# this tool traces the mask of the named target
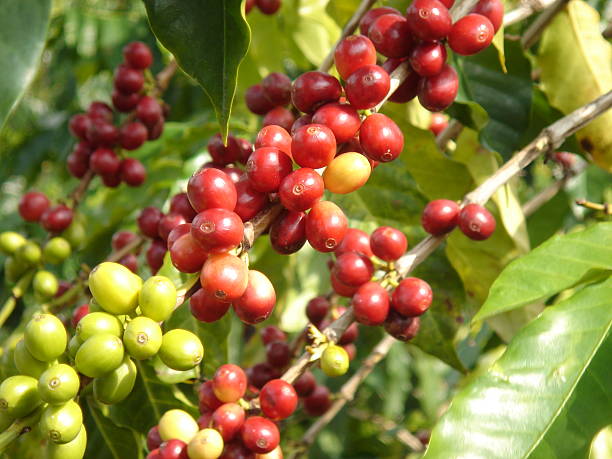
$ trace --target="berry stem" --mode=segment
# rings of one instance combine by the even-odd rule
[[[11,295],[6,301],[0,310],[0,326],[1,328],[15,309],[18,299],[22,297],[29,287],[35,274],[35,270],[30,270],[20,278],[14,287],[12,288]]]
[[[14,421],[5,431],[0,434],[0,454],[2,454],[10,444],[20,436],[29,432],[36,424],[40,418],[43,408],[41,405],[37,409],[25,417]]]
[[[505,14],[503,19],[503,23],[505,26],[509,26],[519,22],[538,12],[547,8],[555,2],[555,0],[529,0],[521,3],[517,8],[510,11]]]
[[[577,205],[590,209],[603,212],[606,215],[612,215],[612,206],[608,203],[604,203],[602,204],[589,201],[582,199],[580,199],[575,201]]]
[[[530,48],[537,41],[545,27],[549,24],[556,14],[561,11],[569,0],[558,0],[549,7],[539,16],[536,19],[529,27],[521,37],[521,45],[526,49]]]

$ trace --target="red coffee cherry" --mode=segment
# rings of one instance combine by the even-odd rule
[[[418,92],[419,102],[427,109],[431,111],[442,111],[452,104],[457,94],[459,83],[457,74],[452,66],[445,64],[439,74],[429,77],[422,78],[419,83]]]
[[[299,251],[306,241],[305,228],[305,222],[306,214],[303,212],[299,212],[284,210],[276,219],[272,224],[270,228],[270,241],[272,248],[279,253],[287,255]]]
[[[230,178],[223,171],[213,168],[207,168],[198,170],[189,180],[187,190],[189,200],[193,208],[198,212],[202,211],[209,208],[222,208],[230,210],[234,210],[237,200],[237,192],[236,187]]]
[[[408,245],[405,235],[400,231],[394,228],[387,226],[377,228],[371,235],[370,242],[372,252],[379,258],[386,261],[394,261],[401,257],[406,251]]]
[[[471,239],[479,241],[489,238],[495,230],[496,226],[496,221],[492,214],[482,206],[477,204],[469,204],[461,209],[458,219],[458,224],[461,231]]]
[[[245,101],[248,108],[252,113],[259,115],[264,115],[274,107],[274,105],[266,96],[262,85],[256,84],[248,88],[245,93]]]
[[[114,188],[118,187],[121,183],[121,172],[119,168],[116,172],[109,174],[101,174],[100,176],[104,185],[107,187]]]
[[[107,103],[100,101],[94,101],[89,105],[88,112],[88,116],[92,119],[99,119],[111,123],[113,122],[113,111],[111,107]]]
[[[374,273],[374,267],[369,258],[354,252],[347,252],[337,257],[332,271],[338,280],[345,284],[352,286],[359,286],[369,281]]]
[[[296,409],[298,401],[298,396],[294,387],[290,384],[280,379],[275,379],[265,384],[261,390],[260,395],[260,399],[261,409],[264,415],[269,418],[276,421],[288,418]]]
[[[359,287],[352,300],[353,311],[358,322],[367,325],[380,325],[384,323],[389,311],[389,296],[386,290],[378,282],[367,282]]]
[[[89,157],[83,157],[79,156],[73,152],[68,156],[67,161],[67,167],[71,175],[77,178],[82,178],[86,174],[89,169]]]
[[[151,66],[153,58],[150,48],[144,43],[139,41],[128,43],[123,49],[123,54],[126,64],[130,67],[136,69],[145,69]]]
[[[282,369],[286,367],[290,363],[292,355],[291,353],[291,349],[288,343],[284,341],[275,341],[266,345],[266,357],[268,364],[275,368]]]
[[[241,138],[235,138],[237,144],[240,151],[239,161],[244,164],[248,159],[248,158],[253,151],[253,146],[248,140]]]
[[[382,101],[389,91],[390,85],[390,81],[388,73],[381,67],[374,65],[361,67],[350,75],[346,82],[345,89],[348,100],[356,109],[368,109],[373,107]]]
[[[121,127],[119,134],[119,143],[121,147],[127,150],[136,150],[147,140],[148,134],[147,128],[142,123],[136,122],[131,122]]]
[[[228,442],[235,438],[240,431],[245,421],[245,411],[238,403],[225,403],[216,409],[212,415],[212,426],[220,433],[223,438],[224,442]]]
[[[148,264],[153,274],[159,270],[163,264],[164,258],[168,250],[166,244],[163,240],[159,239],[154,239],[147,250],[146,255],[147,264]]]
[[[576,161],[576,155],[572,153],[566,152],[555,152],[552,157],[555,162],[559,164],[565,169],[571,169],[575,165]]]
[[[176,241],[181,237],[186,234],[190,233],[191,227],[191,223],[184,223],[177,226],[171,230],[166,241],[168,250],[169,250]]]
[[[71,323],[72,327],[76,329],[77,326],[79,322],[83,317],[89,313],[89,304],[86,303],[74,309],[73,314],[72,312]]]
[[[337,247],[335,251],[336,256],[338,257],[345,253],[354,252],[365,256],[369,258],[373,255],[370,245],[370,236],[363,231],[355,228],[349,228],[345,236],[342,241]]]
[[[369,28],[368,35],[378,52],[387,57],[392,58],[400,58],[408,56],[414,44],[411,31],[407,21],[404,17],[396,14],[385,14],[377,18]]]
[[[187,222],[182,215],[178,214],[167,214],[160,219],[158,226],[158,235],[162,240],[167,241],[168,236],[171,231],[176,227]]]
[[[262,362],[255,365],[248,370],[250,384],[256,388],[260,389],[268,382],[281,376],[280,372],[266,362]]]
[[[306,211],[322,198],[324,190],[324,182],[321,176],[315,170],[308,168],[302,168],[293,172],[283,179],[279,188],[279,197],[282,204],[287,209],[298,212]]]
[[[413,317],[422,315],[430,306],[432,301],[432,290],[428,283],[418,278],[410,277],[402,280],[393,292],[391,302],[391,306],[400,314],[406,317]]]
[[[258,132],[255,144],[255,148],[270,147],[278,148],[281,151],[291,157],[291,137],[284,127],[273,125],[266,125]]]
[[[34,222],[39,221],[42,215],[50,206],[50,202],[46,195],[43,193],[35,191],[31,191],[24,194],[21,199],[18,208],[20,215],[24,220]]]
[[[236,256],[224,253],[225,254],[214,254],[210,255],[204,264],[200,277],[202,288],[219,300],[231,302],[240,298],[245,292],[249,279],[248,270],[244,262]]]
[[[321,385],[317,385],[309,396],[303,399],[304,411],[311,416],[321,416],[330,408],[332,403],[329,390],[326,386]]]
[[[414,48],[410,56],[410,64],[414,71],[421,76],[432,76],[440,73],[444,64],[445,64],[447,55],[446,50],[443,44],[435,42],[422,42]]]
[[[495,34],[497,32],[503,23],[504,10],[504,6],[502,0],[480,0],[475,6],[472,11],[472,13],[476,13],[484,16],[488,18],[493,26]]]
[[[420,80],[420,76],[410,68],[409,68],[407,77],[391,95],[388,100],[395,103],[404,103],[409,101],[416,97],[418,89],[418,84]],[[389,74],[399,66],[403,61],[400,59],[389,59],[384,62],[382,66]]]
[[[330,309],[330,304],[326,297],[320,296],[312,299],[307,303],[306,310],[306,315],[310,322],[316,325],[320,324],[327,315]]]
[[[274,308],[276,301],[276,296],[274,288],[267,276],[259,271],[248,270],[248,285],[242,296],[233,302],[234,309],[238,317],[245,323],[254,325],[267,319],[271,314]]]
[[[299,110],[306,113],[313,113],[319,106],[329,102],[336,102],[340,97],[342,92],[342,88],[338,80],[334,77],[326,73],[317,71],[310,71],[301,75],[293,82],[292,89],[292,104]]]
[[[72,116],[69,122],[69,129],[73,136],[81,140],[86,140],[87,133],[89,125],[91,121],[87,114],[77,114]]]
[[[263,14],[268,15],[272,15],[276,13],[280,8],[283,0],[256,0],[256,4],[258,8]]]
[[[444,199],[438,199],[428,203],[423,212],[421,219],[423,228],[429,233],[435,236],[439,236],[447,233],[453,230],[457,226],[459,211],[459,207],[456,202]]]
[[[112,93],[111,98],[113,105],[117,111],[123,113],[127,113],[132,111],[137,105],[141,97],[141,93],[135,93],[125,94],[115,89]]]
[[[161,444],[159,448],[159,459],[189,459],[187,453],[187,443],[181,440],[177,439],[169,439]]]
[[[137,219],[137,223],[141,232],[146,236],[150,238],[154,238],[158,237],[158,226],[163,214],[160,210],[154,207],[145,207],[141,212]]]
[[[125,66],[122,65],[117,68],[114,78],[114,84],[116,89],[121,92],[127,94],[139,92],[143,87],[144,83],[144,76],[142,71]]]
[[[405,317],[391,309],[384,325],[385,331],[396,339],[402,341],[408,341],[414,338],[418,332],[420,325],[420,317]]]
[[[156,424],[148,431],[146,441],[148,450],[151,451],[159,447],[162,442],[162,440],[159,434],[158,426]]]
[[[390,7],[381,7],[377,8],[374,8],[365,13],[361,20],[359,26],[361,35],[367,35],[370,27],[375,20],[379,17],[386,14],[395,14],[401,16],[401,13],[397,9]]]
[[[113,125],[105,120],[101,119],[93,119],[88,126],[87,137],[87,141],[94,147],[113,147],[117,142],[119,135],[117,128]]]
[[[402,132],[392,119],[380,113],[376,113],[369,116],[363,121],[359,132],[360,138],[360,143],[366,155],[371,159],[382,162],[388,162],[398,157],[403,149],[404,143],[404,138]]]
[[[250,220],[266,207],[269,201],[266,193],[264,193],[257,191],[252,188],[248,179],[245,177],[236,184],[237,197],[237,201],[234,212],[239,215],[243,222]]]
[[[293,124],[290,131],[289,131],[292,136],[300,127],[310,124],[312,124],[312,116],[308,114],[304,114],[297,118]]]
[[[215,164],[222,165],[226,165],[239,160],[242,152],[235,137],[231,135],[228,136],[227,145],[224,145],[221,135],[217,133],[208,140],[207,148]]]
[[[260,330],[260,334],[263,344],[267,345],[275,341],[286,341],[287,337],[285,333],[277,327],[273,325],[268,326],[264,327]]]
[[[247,386],[247,378],[245,373],[239,366],[232,364],[224,364],[217,368],[212,380],[212,389],[217,399],[225,403],[234,403],[244,396]]]
[[[42,213],[40,220],[40,222],[44,229],[51,233],[60,233],[69,227],[73,219],[73,213],[72,209],[62,204],[49,208]]]
[[[347,232],[348,222],[346,217],[342,210],[335,204],[329,201],[320,201],[313,206],[306,219],[306,232],[307,240],[314,249],[323,252],[332,252],[342,240]]]
[[[271,103],[276,106],[283,106],[289,104],[291,100],[291,80],[287,75],[276,72],[272,72],[263,79],[261,84],[263,89],[264,94]]]
[[[335,65],[341,77],[345,80],[357,69],[364,66],[376,64],[376,50],[372,42],[368,37],[356,35],[352,35],[343,39],[336,47],[334,54]]]
[[[458,20],[453,26],[448,38],[448,43],[452,50],[458,54],[465,55],[470,55],[475,54],[483,50],[489,46],[495,34],[493,26],[488,18],[482,15],[473,13],[465,16]]]
[[[187,193],[183,192],[184,193],[179,193],[173,196],[170,202],[170,213],[179,214],[183,216],[187,222],[191,222],[197,213],[192,207],[188,197]]]
[[[119,169],[121,162],[120,158],[115,153],[113,150],[106,148],[98,148],[91,154],[89,165],[93,172],[102,175],[111,175],[116,173]]]
[[[313,374],[307,369],[293,384],[294,388],[299,397],[306,397],[310,395],[314,391],[316,384],[316,380]]]
[[[332,131],[324,125],[316,124],[310,124],[298,129],[292,137],[291,149],[293,158],[299,166],[315,169],[323,167],[329,164],[335,156],[336,152],[336,141]]]
[[[158,119],[158,120],[155,124],[151,126],[147,126],[148,134],[148,140],[153,141],[151,140],[155,140],[159,138],[163,132],[164,125],[165,121],[164,117],[162,117]]]
[[[242,170],[239,169],[235,167],[231,167],[229,166],[222,169],[221,170],[225,173],[226,173],[233,183],[236,184],[242,179],[243,174]]]
[[[356,292],[359,287],[346,284],[337,279],[337,278],[333,272],[330,275],[330,281],[333,291],[337,294],[341,296],[349,298],[353,296]]]
[[[282,127],[286,130],[290,130],[295,120],[295,117],[292,111],[286,108],[281,106],[282,107],[277,107],[267,112],[262,121],[263,126],[273,125],[277,125]]]
[[[229,303],[217,300],[214,296],[209,294],[204,289],[200,289],[190,297],[190,309],[193,316],[198,320],[202,322],[211,323],[221,319],[231,307]]]
[[[315,112],[312,118],[312,123],[323,125],[329,128],[332,132],[336,140],[337,145],[346,142],[353,138],[359,129],[361,122],[359,114],[355,108],[348,104],[330,103],[322,106]]]
[[[235,248],[242,242],[244,231],[244,226],[239,216],[235,213],[226,209],[218,208],[214,208],[205,210],[197,214],[193,220],[191,226],[191,234],[208,253],[220,253],[227,252]]]
[[[200,412],[202,413],[197,420],[198,425],[201,431],[203,429],[210,428],[212,425],[212,416],[213,412],[207,411],[202,412],[202,408],[206,408],[202,406],[200,406]]]
[[[207,253],[197,241],[193,237],[190,233],[188,233],[181,236],[174,242],[170,248],[170,254],[173,265],[180,271],[186,273],[194,273],[199,271],[202,267],[207,258]]]
[[[249,14],[252,9],[252,8],[256,6],[256,0],[246,0],[245,3],[245,14]]]
[[[246,419],[242,429],[242,439],[245,446],[253,452],[262,454],[267,453],[275,449],[278,445],[280,441],[280,434],[276,425],[271,421],[262,417],[257,416],[253,416]]]
[[[161,106],[158,101],[154,98],[149,96],[145,96],[140,99],[137,105],[136,110],[136,115],[138,119],[148,127],[150,128],[154,126],[161,120],[163,120],[163,111]]]
[[[118,251],[130,244],[134,242],[138,239],[138,236],[131,231],[123,230],[122,231],[118,231],[113,234],[111,241],[111,246],[114,251]]]
[[[450,14],[446,6],[438,0],[415,0],[407,10],[406,17],[411,31],[413,35],[424,41],[434,41],[443,39],[450,33],[452,22]]]
[[[292,162],[290,157],[278,149],[273,147],[265,147],[256,149],[250,157],[246,164],[247,174],[251,187],[256,190],[262,192],[274,192],[278,190],[281,182],[288,174],[292,172]]]
[[[212,412],[221,406],[223,402],[217,398],[213,389],[213,381],[209,380],[201,384],[198,390],[198,394],[200,409],[201,412],[203,407]]]
[[[448,125],[448,118],[442,113],[431,113],[431,119],[430,124],[428,129],[436,136],[440,135],[440,134]]]

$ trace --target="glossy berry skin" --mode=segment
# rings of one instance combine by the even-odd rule
[[[126,267],[132,271],[132,272],[137,274],[138,270],[138,258],[133,254],[127,254],[125,255],[119,259],[118,263]]]
[[[354,252],[350,252],[338,256],[334,264],[332,271],[338,280],[345,284],[352,286],[359,286],[369,281],[374,273],[374,267],[369,258]]]
[[[157,425],[155,425],[148,431],[146,439],[147,447],[148,450],[151,451],[159,447],[162,442]]]
[[[256,84],[248,88],[245,93],[245,101],[248,108],[252,113],[259,115],[265,115],[269,111],[275,106],[266,96],[262,85]]]
[[[92,101],[88,108],[88,114],[91,119],[100,119],[112,123],[113,121],[113,111],[111,107],[107,103],[100,101]]]
[[[158,237],[158,226],[163,214],[160,210],[154,207],[145,207],[141,212],[137,219],[137,221],[140,231],[146,236],[152,238]]]
[[[142,185],[146,179],[147,175],[146,170],[144,166],[138,159],[134,158],[126,158],[121,161],[120,168],[119,172],[121,180],[127,185],[131,187],[136,187]]]
[[[144,83],[144,76],[141,71],[125,66],[120,66],[117,70],[114,77],[114,84],[116,89],[127,94],[139,92],[143,87]]]
[[[338,80],[334,77],[324,72],[315,71],[312,71],[301,74],[293,83],[292,88],[292,102],[295,107],[302,112],[307,113],[312,113],[320,106],[326,103],[335,102],[340,98],[342,92],[342,88]]]
[[[223,438],[224,442],[229,442],[238,434],[239,434],[245,420],[245,412],[243,408],[236,403],[225,403],[216,409],[212,415],[212,426],[220,433]]]
[[[308,168],[317,169],[327,165],[334,159],[336,152],[336,140],[332,131],[326,126],[319,124],[311,124],[302,127],[296,131],[292,138],[291,150],[293,158],[298,165]]]
[[[388,92],[390,87],[390,79],[388,74],[383,68],[376,65],[361,67],[350,75],[345,84],[345,91],[348,99],[353,107],[360,110],[372,108],[382,101]]]
[[[136,115],[138,119],[148,127],[150,128],[154,126],[161,120],[163,120],[163,111],[161,106],[158,101],[154,98],[149,96],[145,96],[140,99],[137,105],[136,110]]]
[[[473,55],[485,49],[491,42],[495,33],[493,26],[488,18],[479,14],[472,13],[465,16],[460,19],[454,24],[448,37],[448,44],[455,53],[463,55]]]
[[[83,317],[89,313],[89,304],[86,303],[76,308],[75,309],[72,314],[71,320],[71,324],[73,328],[76,328],[79,322]]]
[[[360,143],[366,155],[373,160],[383,162],[388,162],[398,157],[403,149],[404,143],[404,138],[401,131],[394,121],[385,115],[376,113],[369,116],[364,120],[360,129]]]
[[[193,220],[191,226],[191,234],[208,253],[220,253],[227,252],[235,248],[241,243],[244,233],[244,226],[239,216],[232,211],[220,208],[211,208],[203,211],[197,214]]]
[[[342,40],[336,47],[334,54],[334,59],[336,68],[342,79],[346,80],[357,69],[364,66],[376,64],[376,50],[372,42],[368,37],[356,35],[350,35]]]
[[[306,214],[303,212],[299,212],[284,210],[276,219],[272,224],[270,228],[270,242],[274,250],[281,254],[287,255],[299,251],[306,241],[305,228],[305,222]]]
[[[292,111],[284,107],[280,106],[273,109],[266,113],[262,121],[262,126],[273,125],[277,125],[282,127],[287,130],[290,130],[292,125],[295,121],[295,117]]]
[[[277,191],[283,178],[292,172],[292,162],[290,157],[278,149],[273,147],[263,147],[255,150],[248,160],[246,166],[247,174],[251,187],[256,190],[262,192],[273,192]]]
[[[246,177],[237,183],[235,187],[237,192],[237,202],[234,209],[235,213],[239,215],[241,219],[245,222],[256,216],[268,203],[267,194],[254,190],[251,186],[249,181]]]
[[[104,146],[107,147],[111,147],[115,145],[118,139],[119,134],[117,128],[110,123],[102,119],[93,119],[88,127],[87,136],[87,141],[93,146],[100,147]]]
[[[337,257],[345,253],[355,252],[364,255],[369,258],[373,255],[370,245],[370,236],[363,231],[355,228],[349,228],[341,243],[337,246],[335,253]]]
[[[224,364],[217,368],[212,380],[212,390],[219,401],[226,403],[234,403],[244,396],[247,386],[247,377],[243,370],[239,366],[232,364]]]
[[[337,144],[347,142],[353,138],[359,129],[361,122],[359,114],[355,108],[349,104],[330,103],[322,106],[316,111],[312,117],[312,123],[326,126],[331,130],[335,138]]]
[[[146,259],[148,264],[151,269],[152,273],[156,272],[160,269],[163,264],[165,254],[168,251],[166,245],[163,240],[159,239],[154,239],[151,243],[146,253]]]
[[[297,118],[289,131],[292,136],[299,128],[308,124],[312,124],[312,115],[308,114],[304,114]],[[321,124],[325,124],[323,123],[318,123]]]
[[[52,233],[58,233],[63,231],[69,227],[73,219],[73,210],[62,204],[49,208],[41,214],[40,222],[44,229]]]
[[[307,397],[312,393],[315,388],[316,384],[316,380],[314,376],[311,371],[308,370],[300,376],[293,384],[294,389],[299,397]]]
[[[193,208],[186,193],[178,193],[172,197],[170,204],[170,213],[179,214],[183,216],[187,222],[191,222],[197,213]]]
[[[260,393],[260,401],[262,412],[266,417],[276,421],[285,419],[291,415],[295,410],[297,406],[298,398],[296,391],[292,385],[280,379],[275,379],[265,384]]]
[[[131,122],[121,127],[119,134],[119,142],[121,147],[127,150],[136,150],[147,140],[148,134],[147,128],[141,122]]]
[[[342,240],[346,233],[348,226],[348,222],[346,217],[342,210],[335,204],[329,201],[320,201],[313,206],[306,219],[306,236],[308,241],[313,248],[321,252],[332,252]]]
[[[497,32],[503,23],[504,9],[504,3],[500,0],[479,0],[476,4],[472,11],[472,13],[483,15],[489,19],[494,29],[495,34]]]
[[[323,172],[323,177],[326,189],[333,193],[342,194],[348,194],[362,187],[368,181],[372,169],[368,159],[364,154],[353,152],[348,152],[336,156]]]
[[[456,226],[458,221],[458,217],[460,209],[456,202],[444,199],[440,199],[429,202],[425,208],[422,215],[421,220],[423,228],[430,234],[437,236],[445,234],[453,230]]]
[[[111,245],[114,251],[118,251],[129,244],[130,244],[138,239],[138,236],[134,233],[130,231],[124,231],[118,231],[113,234],[111,241]]]
[[[72,135],[79,139],[84,140],[86,139],[86,135],[90,122],[90,118],[85,114],[79,114],[72,116],[69,122],[69,129]]]
[[[205,263],[200,276],[200,280],[203,289],[216,298],[221,301],[226,301],[230,302],[239,299],[245,292],[249,279],[248,270],[244,262],[239,258],[233,255],[227,254],[215,254],[210,256]]]
[[[239,160],[240,159],[241,151],[235,137],[229,135],[227,141],[227,145],[224,145],[222,138],[220,134],[216,134],[210,138],[207,147],[208,151],[211,155],[215,164],[226,165]]]
[[[352,304],[354,313],[357,321],[362,324],[367,325],[382,325],[385,321],[389,312],[389,296],[386,290],[379,283],[373,282],[369,282],[360,286],[352,299]]]
[[[250,384],[256,388],[261,389],[265,384],[271,380],[279,378],[281,375],[280,371],[270,365],[266,362],[260,362],[248,370],[249,380]]]
[[[379,258],[386,261],[394,261],[401,257],[406,251],[408,245],[405,235],[400,231],[394,228],[387,226],[377,228],[371,235],[370,242],[372,252]]]
[[[406,317],[413,317],[422,315],[430,306],[432,301],[432,290],[428,283],[418,278],[410,277],[402,280],[393,292],[391,302],[392,308],[400,314]]]
[[[325,386],[321,385],[317,385],[309,396],[303,399],[304,409],[307,414],[311,416],[321,416],[330,408],[332,403],[329,389]]]
[[[170,254],[173,265],[180,271],[186,273],[194,273],[199,271],[204,264],[207,258],[207,253],[204,249],[189,232],[181,236],[174,242],[170,248]]]
[[[291,144],[292,138],[284,127],[275,125],[266,125],[258,132],[255,143],[255,148],[258,149],[264,147],[273,147],[278,149],[291,157]]]
[[[444,114],[440,113],[431,113],[431,120],[428,129],[436,136],[440,135],[443,130],[448,126],[448,119]]]
[[[388,100],[395,103],[404,103],[409,101],[416,97],[418,89],[418,84],[420,80],[420,76],[409,67],[407,77],[391,95]],[[382,67],[390,74],[404,61],[400,59],[389,59],[383,63]]]
[[[408,56],[414,45],[411,31],[407,21],[404,17],[394,14],[385,14],[377,18],[369,28],[368,36],[372,41],[377,51],[383,55],[390,58],[400,58]]]
[[[233,210],[236,205],[237,197],[236,187],[230,178],[223,171],[213,168],[206,168],[200,170],[193,174],[188,183],[187,192],[192,207],[198,212],[211,208],[221,208]]]
[[[259,271],[248,270],[248,285],[242,296],[233,302],[234,309],[238,317],[245,323],[253,325],[261,322],[267,319],[271,314],[276,302],[276,296],[274,288],[267,276]]]
[[[32,222],[39,221],[42,215],[50,206],[50,201],[44,193],[33,191],[31,191],[24,194],[20,200],[18,209],[21,216],[24,220]]]
[[[280,200],[284,207],[292,211],[301,212],[309,209],[322,198],[324,190],[324,183],[323,179],[315,170],[308,168],[302,168],[293,172],[283,179],[279,188],[279,194]]]
[[[320,324],[327,315],[330,308],[330,304],[326,297],[320,296],[312,299],[307,303],[306,312],[307,317],[309,321],[316,325]]]
[[[449,12],[446,6],[438,0],[415,0],[407,10],[406,15],[407,20],[413,35],[424,41],[434,41],[443,39],[449,34],[452,24],[452,20]]]
[[[488,239],[493,233],[496,227],[496,222],[494,216],[485,208],[477,204],[469,204],[461,209],[458,219],[458,225],[462,232],[471,239],[479,241]]]
[[[290,363],[292,354],[291,353],[291,349],[288,343],[284,341],[275,341],[270,343],[266,347],[266,357],[267,361],[272,367],[280,369],[284,368]]]
[[[291,80],[287,75],[276,72],[272,72],[265,77],[261,83],[265,97],[275,106],[283,106],[289,104],[291,100]]]
[[[136,41],[128,44],[123,48],[123,54],[126,64],[135,69],[145,69],[151,66],[153,58],[150,48],[143,42]]]
[[[123,113],[127,113],[132,111],[137,105],[141,97],[140,93],[135,93],[125,94],[115,89],[112,93],[111,98],[113,105],[117,111]]]
[[[165,119],[161,116],[154,125],[147,126],[148,132],[148,140],[153,141],[151,140],[155,140],[159,138],[163,132],[164,125]]]
[[[224,403],[216,397],[213,388],[213,381],[209,380],[201,384],[198,390],[198,396],[201,412],[203,407],[210,411],[214,411]]]
[[[276,13],[280,8],[282,4],[282,0],[256,0],[256,4],[258,8],[263,14],[268,15],[272,15]]]
[[[242,431],[242,439],[245,446],[253,452],[262,454],[267,453],[275,449],[278,445],[280,441],[280,434],[276,425],[271,421],[265,418],[257,416],[251,416],[245,422]]]
[[[234,184],[236,184],[242,179],[243,173],[241,169],[234,167],[229,166],[223,168],[222,171],[228,175],[228,176]]]
[[[121,162],[120,158],[115,153],[113,150],[106,148],[98,148],[91,154],[89,165],[94,172],[101,175],[111,175],[116,173],[119,169]]]
[[[386,14],[394,14],[400,16],[402,15],[397,9],[390,7],[380,7],[378,8],[374,8],[365,13],[361,20],[359,24],[360,32],[363,35],[367,35],[370,27],[375,20],[379,17]]]
[[[241,138],[234,138],[238,147],[240,151],[239,162],[245,164],[248,158],[253,151],[253,146],[248,140]]]
[[[178,214],[167,214],[160,219],[158,226],[158,236],[165,241],[167,241],[168,236],[171,231],[176,227],[187,222],[182,215]]]
[[[230,307],[229,303],[217,300],[214,296],[209,294],[204,289],[200,289],[190,297],[190,309],[193,316],[198,320],[202,322],[211,323],[221,319],[226,314]]]
[[[452,66],[445,64],[439,74],[429,77],[422,78],[419,82],[418,91],[418,99],[422,106],[431,111],[437,112],[442,111],[451,105],[455,99],[458,91],[459,82],[457,74]]]
[[[446,61],[447,53],[443,44],[435,42],[422,42],[415,47],[411,53],[410,58],[410,65],[415,72],[421,76],[432,76],[438,74],[441,70]]]
[[[277,327],[272,325],[270,325],[261,329],[260,334],[263,344],[267,345],[275,341],[286,341],[287,337],[285,333]]]
[[[335,377],[343,375],[348,371],[350,359],[348,353],[343,347],[332,344],[329,344],[325,349],[321,356],[320,363],[320,367],[325,374],[330,377]]]
[[[162,443],[159,448],[159,454],[160,459],[189,459],[187,452],[187,443],[181,440],[177,439],[171,439]]]
[[[384,324],[385,331],[396,339],[402,341],[408,341],[415,337],[420,327],[420,317],[405,317],[391,309],[387,318]]]
[[[352,297],[356,292],[359,286],[352,286],[344,283],[337,279],[337,278],[333,272],[330,275],[330,281],[333,291],[337,294],[344,297]]]
[[[67,158],[67,168],[71,175],[77,178],[82,178],[86,174],[89,169],[89,156],[83,157],[78,155],[73,152]]]

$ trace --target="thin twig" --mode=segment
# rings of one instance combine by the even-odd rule
[[[537,12],[545,9],[555,2],[555,0],[533,0],[529,1],[524,1],[516,8],[504,14],[503,23],[505,27],[512,25],[521,21]]]
[[[72,192],[69,196],[69,198],[72,202],[71,208],[75,211],[84,197],[87,190],[90,184],[94,177],[93,170],[89,169],[79,182],[76,188]]]
[[[574,202],[578,205],[589,209],[598,211],[602,212],[606,215],[612,215],[612,205],[609,203],[596,203],[583,199],[579,199]]]
[[[551,22],[555,15],[563,9],[569,0],[557,0],[553,5],[548,8],[530,25],[521,38],[521,45],[526,49],[530,48],[537,41],[545,27]]]
[[[457,119],[452,119],[447,126],[436,138],[436,145],[440,150],[444,151],[449,141],[453,139],[459,135],[463,128],[463,126]]]

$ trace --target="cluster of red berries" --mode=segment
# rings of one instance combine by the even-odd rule
[[[60,233],[69,227],[73,219],[73,210],[64,204],[58,204],[52,207],[49,199],[44,193],[36,191],[29,191],[22,196],[18,207],[19,213],[24,220],[30,222],[39,222],[47,232],[54,234]]]
[[[245,13],[248,15],[255,5],[263,14],[268,15],[272,15],[276,13],[280,8],[282,4],[282,0],[246,0],[245,5]]]
[[[153,56],[148,46],[141,42],[131,42],[123,50],[124,62],[118,66],[115,73],[112,97],[113,108],[104,102],[96,101],[91,104],[87,112],[73,116],[69,122],[70,131],[79,141],[67,160],[68,169],[73,176],[81,178],[90,170],[101,177],[104,184],[109,187],[117,187],[122,181],[129,186],[139,186],[146,180],[146,171],[142,163],[135,158],[125,157],[125,151],[136,150],[147,141],[158,139],[163,130],[167,107],[153,96],[148,94],[153,85],[146,85],[145,72],[153,63]],[[128,115],[121,120],[121,126],[114,125],[116,112]]]
[[[457,226],[468,237],[473,240],[480,241],[487,239],[492,235],[496,227],[496,222],[494,217],[487,209],[480,205],[472,203],[466,205],[461,208],[455,201],[444,199],[439,199],[428,203],[423,212],[421,221],[424,229],[433,236],[440,236],[449,233]]]

